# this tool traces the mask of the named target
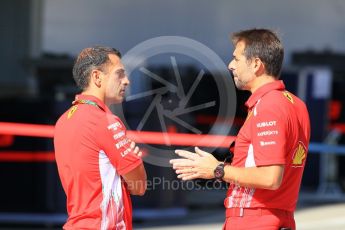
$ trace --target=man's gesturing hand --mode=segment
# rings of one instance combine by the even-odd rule
[[[218,162],[216,158],[211,154],[202,150],[195,146],[195,153],[190,152],[185,150],[175,150],[175,153],[183,158],[169,160],[173,167],[177,174],[179,179],[180,178],[183,180],[190,180],[198,178],[207,179],[214,178],[214,170],[220,162]]]
[[[131,141],[130,146],[130,147],[135,155],[139,157],[143,156],[142,155],[142,153],[137,145],[136,147],[136,143],[133,141]]]

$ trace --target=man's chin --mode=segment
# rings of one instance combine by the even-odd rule
[[[248,90],[246,86],[248,85],[246,83],[235,79],[234,82],[237,89],[242,90]]]
[[[120,104],[124,101],[124,97],[120,98],[116,97],[118,98],[107,98],[106,103],[108,105],[113,105]]]
[[[244,86],[238,81],[235,81],[235,85],[237,89],[242,90],[243,90]]]

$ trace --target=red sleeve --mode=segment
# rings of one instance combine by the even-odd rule
[[[126,128],[120,120],[120,119],[113,115],[108,114],[106,119],[105,126],[102,130],[103,134],[99,137],[103,150],[110,160],[110,161],[114,166],[119,174],[119,175],[123,175],[131,171],[142,163],[141,158],[135,155],[132,151],[130,147],[130,141],[126,135]]]
[[[279,107],[279,105],[274,105],[272,104],[268,106],[258,104],[257,108],[254,109],[251,128],[253,149],[255,162],[257,166],[284,164],[286,163],[286,142],[288,141],[287,132],[287,118],[285,114]]]

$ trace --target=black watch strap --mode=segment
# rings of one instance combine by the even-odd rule
[[[224,167],[225,167],[224,163],[220,163],[215,169],[214,172],[214,176],[216,180],[221,181],[223,178],[225,173],[224,171]]]

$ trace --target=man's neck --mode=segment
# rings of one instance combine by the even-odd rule
[[[253,94],[257,89],[266,84],[276,81],[277,80],[273,77],[268,75],[263,75],[259,77],[256,77],[254,81],[253,82],[252,86],[250,88],[250,92]]]
[[[87,89],[85,90],[80,94],[85,95],[90,95],[95,97],[102,101],[104,103],[105,103],[105,99],[103,95],[100,93],[96,91],[92,90],[89,90]]]

